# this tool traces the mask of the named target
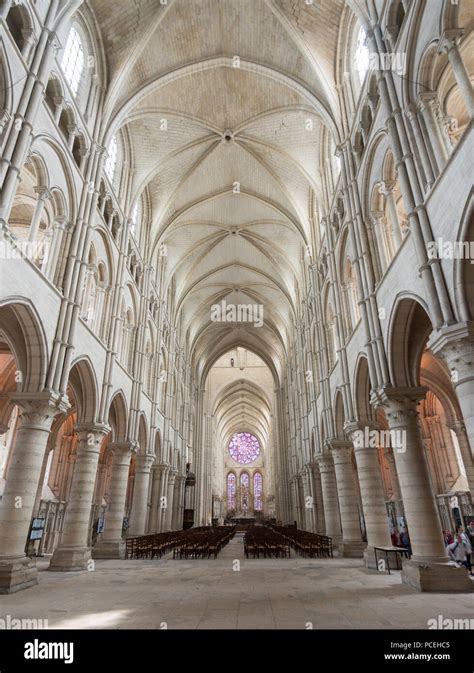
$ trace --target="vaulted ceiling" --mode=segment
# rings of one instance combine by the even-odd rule
[[[90,0],[104,40],[109,85],[104,112],[104,138],[125,127],[133,152],[133,199],[147,189],[152,203],[151,248],[164,242],[167,252],[167,283],[173,282],[177,312],[182,313],[197,370],[203,372],[220,354],[239,344],[263,356],[278,375],[283,369],[301,284],[304,246],[309,243],[312,211],[321,191],[319,161],[324,134],[337,136],[338,118],[335,72],[339,24],[345,4],[342,0],[318,0],[312,4],[290,0],[167,0],[166,5],[154,0],[119,0],[112,8],[102,0]],[[210,306],[223,300],[232,304],[263,304],[265,317],[263,327],[211,322]]]

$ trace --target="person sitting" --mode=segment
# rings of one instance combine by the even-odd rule
[[[444,542],[446,547],[454,542],[454,540],[453,536],[450,531],[446,530],[444,530],[443,533],[444,538]]]
[[[469,540],[462,526],[458,526],[456,530],[456,535],[454,541],[447,546],[447,549],[449,557],[455,564],[457,568],[466,567],[470,577],[474,577],[472,571],[471,558],[472,548]]]

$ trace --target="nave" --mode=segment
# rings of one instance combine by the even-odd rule
[[[0,14],[0,616],[18,614],[86,628],[164,627],[295,628],[424,628],[441,614],[461,619],[474,602],[474,205],[471,176],[474,139],[474,3],[470,0],[232,0],[4,0]],[[287,556],[284,544],[257,534],[247,559],[240,534],[218,548],[221,529],[256,525],[290,530],[329,539],[334,558]],[[155,557],[125,558],[127,546],[141,536],[187,537],[193,540],[180,556],[166,543]],[[393,557],[407,549],[402,570],[387,574],[377,555],[383,549]],[[280,558],[264,558],[274,541]]]
[[[309,629],[427,629],[429,620],[438,615],[462,619],[472,618],[472,597],[467,594],[421,594],[400,583],[399,571],[389,575],[367,571],[359,559],[308,559],[293,555],[288,559],[245,559],[243,537],[238,532],[215,560],[173,560],[171,553],[160,560],[97,561],[93,572],[64,574],[52,572],[40,572],[39,585],[28,591],[2,597],[2,610],[16,618],[37,617],[49,619],[49,628],[94,629]]]

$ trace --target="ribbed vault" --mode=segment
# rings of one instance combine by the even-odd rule
[[[166,249],[165,284],[172,289],[176,323],[182,322],[198,378],[223,351],[241,345],[263,355],[277,378],[284,371],[289,345],[289,327],[294,323],[302,279],[305,249],[311,244],[311,221],[321,193],[320,156],[329,133],[337,143],[338,114],[334,66],[343,1],[337,0],[322,7],[283,0],[242,0],[224,3],[219,0],[169,0],[165,6],[150,0],[137,3],[123,3],[120,22],[114,21],[103,2],[91,0],[104,38],[111,84],[104,109],[103,136],[105,146],[113,133],[121,130],[128,143],[133,172],[130,188],[130,204],[146,192],[150,210],[150,259]],[[263,306],[264,318],[262,326],[211,321],[211,307],[219,303]]]

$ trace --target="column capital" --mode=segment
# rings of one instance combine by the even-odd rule
[[[75,123],[67,125],[67,129],[68,133],[73,135],[75,136],[80,134],[81,132],[81,128],[80,130],[79,126]]]
[[[451,371],[451,380],[455,388],[459,383],[474,382],[474,321],[459,323],[445,327],[431,334],[427,346],[433,353],[443,358]]]
[[[363,449],[377,449],[377,444],[375,440],[377,434],[380,430],[380,424],[372,420],[365,421],[354,421],[344,425],[344,430],[352,443],[355,451]]]
[[[365,431],[366,427],[370,430],[376,430],[380,429],[380,424],[374,420],[369,419],[365,420],[355,420],[344,424],[344,431],[349,438],[352,433],[360,431]]]
[[[174,485],[176,478],[178,474],[176,470],[171,469],[168,476],[168,487],[172,485]]]
[[[49,33],[48,38],[48,42],[56,52],[57,52],[61,49],[62,45],[56,32],[57,31],[50,30]]]
[[[379,101],[379,94],[377,93],[367,93],[366,98],[369,106],[373,114],[374,113],[375,113],[378,101]]]
[[[322,453],[316,457],[319,467],[321,474],[330,472],[334,470],[334,462],[331,453]]]
[[[52,391],[44,391],[39,393],[24,392],[22,393],[15,392],[10,395],[10,402],[20,407],[19,416],[23,422],[41,426],[50,424],[54,417],[59,414],[64,414],[69,410],[70,406],[67,397],[58,392]]]
[[[430,335],[427,346],[434,354],[449,358],[451,353],[456,357],[463,357],[463,353],[468,356],[472,357],[474,344],[474,320],[467,322],[462,322],[443,327]]]
[[[107,151],[105,146],[99,145],[101,144],[96,143],[94,149],[97,155],[100,156],[105,156]]]
[[[48,187],[40,185],[40,186],[33,187],[35,192],[38,196],[38,200],[40,200],[44,201],[51,198],[51,193]]]
[[[379,389],[375,394],[376,396],[375,406],[383,408],[388,422],[391,429],[395,428],[399,426],[403,427],[418,417],[418,406],[421,400],[424,399],[428,390],[425,386],[407,388],[395,387],[388,387]]]
[[[3,132],[4,128],[11,118],[11,115],[8,110],[4,108],[0,112],[0,133]]]
[[[371,404],[375,407],[384,407],[389,405],[392,403],[397,404],[418,404],[425,396],[428,390],[425,386],[407,387],[385,386],[373,391],[371,395]]]
[[[121,441],[113,442],[109,444],[109,449],[113,452],[114,457],[127,458],[127,457],[131,458],[133,454],[137,453],[137,442],[130,440]]]
[[[150,472],[152,467],[155,460],[155,456],[151,454],[142,454],[136,453],[136,463],[137,467],[140,471],[145,473]]]
[[[352,442],[347,440],[329,440],[327,444],[330,448],[334,464],[335,465],[350,462],[352,454],[353,446]]]
[[[96,423],[76,423],[75,430],[81,439],[81,435],[93,435],[102,437],[107,435],[111,430],[110,426],[106,424]]]
[[[159,473],[162,475],[165,473],[169,466],[165,464],[154,463],[152,467],[152,471],[155,472]]]
[[[439,99],[437,93],[433,91],[424,91],[419,94],[418,99],[418,107],[422,112],[425,108],[429,107],[433,108],[439,106]]]
[[[456,435],[465,434],[466,434],[466,426],[464,420],[456,419],[454,420],[446,423],[447,427],[455,432]]]
[[[395,180],[383,180],[379,182],[379,188],[378,190],[382,195],[387,196],[387,195],[392,193],[394,188],[395,188],[396,182]]]
[[[452,49],[458,45],[462,38],[465,30],[458,28],[455,29],[449,29],[444,31],[441,36],[439,40],[437,51],[439,54],[444,53],[448,53]]]

